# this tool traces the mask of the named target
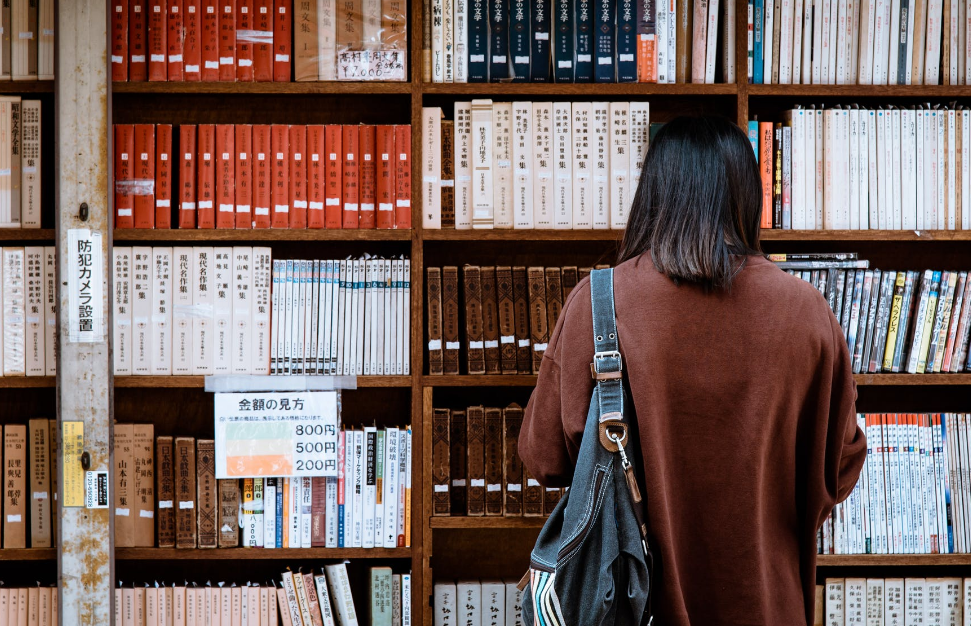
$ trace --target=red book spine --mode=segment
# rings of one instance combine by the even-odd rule
[[[168,0],[168,19],[167,48],[168,54],[167,65],[168,81],[180,82],[184,80],[184,66],[183,51],[185,34],[183,0]]]
[[[134,128],[134,181],[132,187],[132,192],[134,196],[134,227],[141,229],[155,229],[155,195],[154,191],[155,177],[155,128],[153,124],[136,124]]]
[[[219,80],[219,0],[202,0],[203,9],[201,20],[201,45],[202,57],[201,78],[202,82],[215,82]]]
[[[307,167],[307,127],[303,125],[291,125],[289,129],[290,161],[290,197],[291,209],[289,219],[289,228],[294,229],[306,229],[308,220],[307,187],[308,172]]]
[[[311,517],[311,535],[312,547],[326,547],[325,513],[326,507],[326,479],[323,477],[312,477],[312,488]]]
[[[254,37],[257,41],[254,45],[254,80],[264,82],[273,81],[273,64],[272,60],[273,36],[273,0],[253,0],[254,14]]]
[[[195,125],[182,125],[179,129],[180,168],[179,175],[180,196],[179,201],[179,228],[196,228],[197,218],[197,207],[196,178],[197,170],[195,161],[197,150],[197,129]]]
[[[198,195],[197,206],[198,214],[197,227],[201,229],[211,229],[215,227],[215,165],[214,161],[215,151],[215,126],[211,124],[199,124],[198,129],[198,171],[197,175]]]
[[[389,125],[381,125],[376,127],[375,133],[376,185],[376,227],[380,229],[389,229],[394,228],[394,210],[395,178],[394,166],[396,162],[394,158],[395,148],[395,140],[394,127]]]
[[[155,199],[155,226],[159,229],[171,229],[172,171],[172,137],[173,129],[171,124],[158,124],[156,128]]]
[[[219,81],[232,82],[236,80],[236,13],[235,0],[220,0],[219,31]]]
[[[408,229],[412,228],[412,189],[411,178],[412,142],[410,125],[395,125],[395,147],[397,167],[395,169],[395,228],[401,228]]]
[[[115,228],[134,228],[133,212],[134,206],[134,198],[132,192],[132,183],[134,176],[134,162],[133,158],[134,144],[134,126],[129,124],[118,124],[114,126],[115,176]]]
[[[267,125],[253,125],[254,181],[254,228],[270,228],[271,224],[270,210],[271,204],[271,127]]]
[[[202,58],[201,23],[202,11],[201,0],[183,0],[183,5],[185,25],[185,35],[183,51],[184,71],[184,80],[195,82],[201,80],[201,68]]]
[[[773,224],[773,124],[769,122],[759,122],[760,152],[759,164],[761,173],[763,196],[763,206],[761,218],[761,228],[771,229]]]
[[[236,179],[236,221],[235,225],[236,229],[251,229],[253,225],[252,214],[253,192],[253,166],[252,143],[253,130],[251,125],[241,125],[235,125],[235,145],[237,154],[235,175]]]
[[[114,0],[111,4],[111,61],[112,81],[127,81],[129,65],[129,27],[128,4],[127,0]]]
[[[275,8],[273,22],[273,80],[277,82],[289,82],[291,78],[291,57],[292,23],[290,7],[292,0],[275,0]]]
[[[148,81],[167,81],[167,9],[165,0],[150,0],[148,4],[149,9],[148,22]]]
[[[342,148],[342,127],[338,125],[326,125],[325,130],[325,153],[326,157],[325,168],[325,228],[332,229],[337,229],[341,228],[342,193],[343,175],[342,167],[343,163]]]
[[[235,227],[235,147],[234,142],[235,136],[233,124],[218,124],[216,128],[216,142],[215,151],[216,155],[217,193],[216,204],[218,209],[216,213],[216,228],[231,229]]]
[[[341,510],[342,505],[345,505],[345,475],[346,453],[346,442],[345,431],[341,430],[339,433],[338,446],[337,481],[337,500],[338,510]]]
[[[376,179],[377,171],[375,157],[375,127],[371,125],[360,125],[359,130],[359,175],[360,229],[375,229]]]
[[[253,57],[254,47],[252,34],[253,28],[253,0],[236,0],[236,56],[237,60],[236,71],[236,80],[246,82],[253,81]]]
[[[133,81],[146,81],[148,77],[148,70],[146,54],[147,42],[147,0],[130,0],[128,10],[129,17],[128,38],[129,63],[128,72],[128,80]]]
[[[344,125],[342,131],[342,156],[344,160],[343,165],[342,188],[343,201],[342,220],[342,228],[350,228],[355,229],[360,227],[360,217],[359,204],[360,200],[359,157],[359,129],[357,125]]]
[[[308,174],[307,178],[308,220],[308,227],[314,229],[324,228],[325,166],[325,133],[324,126],[318,125],[307,126],[307,166]]]
[[[271,195],[272,217],[272,228],[289,228],[289,222],[289,141],[287,125],[271,125],[272,178]]]

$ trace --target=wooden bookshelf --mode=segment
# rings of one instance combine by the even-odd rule
[[[14,389],[37,388],[53,388],[56,384],[56,377],[51,376],[35,377],[30,377],[22,376],[20,377],[0,377],[0,389]]]
[[[115,376],[114,383],[116,388],[161,388],[182,389],[205,388],[205,376]],[[357,381],[357,388],[406,388],[412,386],[412,378],[408,376],[358,376]]]
[[[53,243],[55,234],[53,229],[0,229],[0,242],[4,243],[23,242],[44,242]]]
[[[432,517],[428,520],[430,528],[472,530],[483,529],[540,529],[548,519],[544,517],[462,517],[458,516],[450,517]]]
[[[238,230],[222,229],[203,230],[195,229],[115,229],[112,240],[118,243],[159,242],[187,242],[191,243],[204,242],[281,242],[362,242],[411,241],[414,231],[401,229],[379,230],[375,229],[359,230],[308,229],[300,230],[278,229],[242,229]]]
[[[235,95],[239,96],[260,95],[325,95],[364,94],[368,95],[385,94],[410,94],[413,88],[409,82],[276,82],[119,82],[112,82],[111,91],[116,94],[184,95]]]
[[[965,386],[971,385],[971,374],[858,374],[853,376],[859,386],[923,386],[932,385]],[[423,384],[430,387],[530,387],[535,386],[537,378],[535,375],[425,375],[423,379]]]
[[[248,560],[275,560],[282,561],[319,560],[337,561],[347,559],[412,559],[412,552],[411,548],[389,549],[362,549],[318,548],[301,549],[291,548],[272,549],[248,548],[198,549],[154,548],[115,548],[115,560],[131,561],[154,560],[177,561],[202,561],[225,560],[233,561]]]
[[[54,561],[56,558],[56,549],[52,548],[37,548],[15,549],[4,548],[6,549],[0,549],[0,562],[4,561],[11,562],[36,561]]]
[[[916,567],[937,567],[941,566],[958,567],[971,567],[971,554],[934,554],[930,555],[818,555],[817,567],[833,568],[838,567],[863,567],[878,568],[899,566]]]

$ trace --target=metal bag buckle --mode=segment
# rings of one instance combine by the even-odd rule
[[[623,367],[622,357],[619,351],[613,350],[611,351],[595,352],[594,361],[590,364],[591,376],[594,380],[600,381],[605,380],[614,380],[621,379]],[[608,358],[615,358],[618,364],[617,371],[603,372],[599,372],[598,363]]]

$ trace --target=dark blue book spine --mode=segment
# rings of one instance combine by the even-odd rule
[[[489,19],[486,0],[469,0],[468,26],[469,30],[468,45],[469,54],[468,71],[468,82],[487,82],[489,66]]]
[[[531,42],[530,67],[530,82],[550,82],[551,54],[551,0],[531,0],[530,20],[532,37]]]
[[[763,30],[764,8],[764,0],[755,0],[754,5],[754,27],[753,44],[754,55],[753,84],[763,84],[764,63],[763,52]]]
[[[275,546],[279,547],[283,547],[283,534],[285,530],[283,520],[283,479],[275,478],[276,488],[276,500],[274,504],[276,523],[275,529],[276,531]],[[264,510],[268,507],[264,506]]]
[[[596,82],[615,82],[615,76],[615,10],[615,0],[595,0],[595,48],[594,61]]]
[[[496,82],[509,78],[509,0],[489,0],[488,4],[490,27],[489,44],[490,52],[490,82]]]
[[[510,16],[510,52],[513,71],[512,75],[514,82],[525,82],[529,80],[530,74],[530,32],[530,0],[512,0]]]
[[[637,82],[637,75],[636,50],[637,45],[636,34],[636,6],[634,0],[619,0],[616,18],[616,41],[617,63],[616,72],[617,82]]]
[[[574,55],[573,12],[572,0],[553,0],[554,18],[553,46],[554,76],[556,81],[569,83],[574,81]]]
[[[595,4],[599,4],[599,0],[575,0],[575,19],[574,82],[592,82],[594,71],[593,57],[594,53],[594,17],[593,12]]]

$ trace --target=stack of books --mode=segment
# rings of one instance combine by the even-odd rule
[[[0,96],[0,228],[41,228],[41,181],[41,102],[37,100],[22,100],[20,96]]]
[[[959,624],[967,621],[967,603],[971,596],[971,578],[950,577],[941,578],[827,578],[824,585],[816,585],[815,611],[817,623],[834,624]]]
[[[59,624],[58,593],[57,587],[34,586],[25,588],[7,587],[0,587],[0,615],[7,619],[5,623],[18,626],[22,624]]]
[[[58,300],[55,275],[56,261],[54,246],[0,247],[0,307],[3,317],[2,331],[0,335],[0,376],[54,376],[56,372],[56,336]]]
[[[54,501],[57,490],[57,419],[30,419],[28,425],[7,423],[3,426],[2,475],[4,488],[0,512],[2,516],[2,549],[35,548],[50,548],[54,546],[56,515],[51,515],[56,508]]]
[[[460,580],[456,582],[437,581],[434,585],[433,606],[433,626],[452,626],[458,624],[486,624],[498,626],[517,626],[522,624],[522,593],[514,580]]]

